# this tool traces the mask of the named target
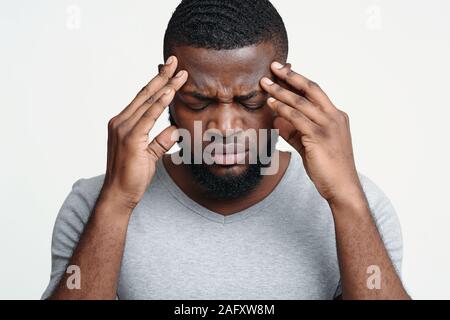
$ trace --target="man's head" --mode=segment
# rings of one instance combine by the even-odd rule
[[[275,60],[282,62],[286,61],[288,50],[287,34],[282,19],[269,1],[263,0],[183,0],[173,14],[166,31],[164,41],[164,55],[166,59],[171,55],[175,55],[179,60],[178,69],[187,71],[189,75],[187,82],[176,95],[169,109],[171,123],[190,132],[192,137],[191,145],[202,136],[194,136],[194,121],[201,121],[202,133],[211,128],[221,133],[223,140],[233,132],[236,137],[251,130],[258,133],[262,129],[271,130],[273,122],[273,113],[266,103],[268,97],[258,83],[263,76],[273,77],[270,70],[270,64]],[[253,189],[261,179],[260,169],[264,165],[259,161],[255,164],[250,164],[225,165],[217,163],[211,165],[201,164],[191,164],[192,171],[197,180],[213,196],[220,198],[238,198]],[[253,143],[259,146],[259,153],[265,152],[270,154],[270,137],[257,134],[256,138],[248,137],[245,149]],[[202,142],[203,149],[210,143]]]
[[[286,60],[288,52],[288,41],[286,29],[282,19],[269,0],[183,0],[177,7],[168,24],[164,39],[164,56],[166,60],[172,54],[175,47],[182,46],[190,46],[198,48],[221,50],[228,50],[241,48],[267,42],[274,46],[278,59]]]

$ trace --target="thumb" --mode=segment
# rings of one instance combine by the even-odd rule
[[[151,141],[147,148],[151,156],[155,162],[161,158],[166,152],[168,152],[178,139],[178,132],[176,126],[170,126],[166,128]]]
[[[279,116],[274,119],[274,120],[273,124],[275,129],[278,129],[279,131],[280,136],[301,154],[303,153],[304,146],[302,145],[301,140],[301,133],[287,120]]]

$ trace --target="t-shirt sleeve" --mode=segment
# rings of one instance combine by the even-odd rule
[[[102,185],[102,176],[92,178],[77,180],[73,185],[71,191],[66,198],[58,213],[53,229],[51,249],[51,270],[50,281],[41,298],[42,299],[48,299],[56,288],[60,280],[66,271],[69,262],[91,213],[94,207]]]
[[[386,248],[389,256],[398,275],[401,279],[401,270],[403,254],[403,243],[400,223],[396,212],[390,200],[378,186],[367,177],[359,173],[359,177],[371,211],[373,218]],[[335,293],[335,297],[342,295],[341,283],[339,282]]]

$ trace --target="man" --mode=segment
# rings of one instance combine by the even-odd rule
[[[391,203],[378,187],[355,169],[348,116],[334,105],[317,84],[297,73],[287,64],[288,42],[283,21],[269,1],[213,0],[184,0],[176,9],[167,28],[164,41],[164,55],[167,62],[126,108],[109,122],[107,171],[104,175],[77,181],[58,214],[53,235],[51,281],[42,298],[62,299],[409,299],[399,277],[402,254],[402,243],[399,223]],[[156,120],[169,104],[171,125],[150,142],[147,136]],[[280,134],[297,152],[282,152],[272,148],[277,137],[269,133],[278,128]],[[166,155],[177,139],[182,150],[176,155]],[[215,139],[204,138],[207,131],[215,132]],[[247,135],[251,131],[264,134]]]

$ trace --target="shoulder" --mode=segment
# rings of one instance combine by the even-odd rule
[[[104,174],[92,177],[77,179],[72,185],[71,189],[63,203],[58,213],[53,230],[53,242],[58,241],[62,243],[71,244],[73,240],[78,238],[88,220],[91,213],[94,207],[99,194],[103,185],[104,178]]]
[[[76,193],[84,197],[88,201],[90,201],[97,198],[103,185],[105,177],[105,174],[101,174],[93,177],[87,178],[82,178],[75,181],[72,186],[72,193]]]
[[[71,189],[59,210],[53,229],[52,240],[52,269],[50,282],[42,296],[42,299],[47,299],[56,287],[65,271],[68,263],[70,259],[87,222],[103,185],[104,175],[100,175],[95,177],[79,179],[73,183]]]
[[[71,190],[66,199],[63,206],[69,207],[75,209],[84,209],[91,208],[94,206],[102,188],[105,176],[104,174],[88,178],[82,178],[75,181],[72,186]]]

